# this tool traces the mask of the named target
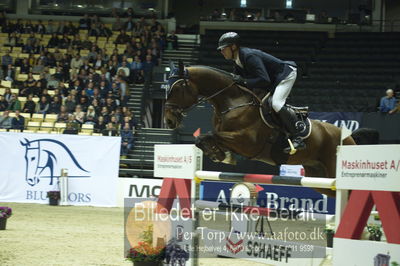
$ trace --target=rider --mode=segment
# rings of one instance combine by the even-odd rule
[[[240,38],[238,34],[234,32],[227,32],[220,37],[217,49],[222,53],[225,59],[234,61],[235,67],[233,78],[236,83],[253,89],[258,88],[267,89],[272,88],[273,95],[272,98],[272,107],[284,124],[285,129],[289,132],[294,149],[299,150],[305,149],[306,146],[301,137],[298,136],[299,130],[296,125],[297,119],[296,115],[292,110],[285,106],[286,99],[289,95],[297,75],[297,70],[295,62],[285,62],[271,55],[259,50],[244,47],[240,47]],[[289,153],[292,148],[286,147],[283,152]]]

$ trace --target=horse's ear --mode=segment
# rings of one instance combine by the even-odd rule
[[[178,68],[179,72],[178,72],[180,76],[183,76],[184,74],[184,65],[182,60],[179,60],[178,63]]]

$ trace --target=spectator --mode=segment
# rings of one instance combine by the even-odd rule
[[[121,139],[121,156],[125,159],[128,154],[128,153],[133,147],[134,139],[133,132],[130,128],[129,125],[125,125],[123,129],[122,128],[120,133]]]
[[[94,131],[97,133],[102,133],[105,128],[106,128],[106,124],[104,120],[104,117],[103,116],[99,116],[97,121],[94,126]]]
[[[129,42],[130,40],[130,38],[126,33],[124,29],[123,28],[120,32],[120,33],[117,37],[115,41],[115,44],[125,44]]]
[[[380,106],[379,108],[380,112],[385,113],[392,114],[396,112],[397,111],[396,104],[397,101],[395,97],[394,98],[394,93],[392,89],[388,89],[386,92],[386,96],[382,97],[380,102]]]
[[[7,102],[10,103],[11,99],[12,99],[12,95],[11,90],[10,88],[6,88],[4,93],[4,97]]]
[[[117,136],[118,134],[118,133],[113,124],[114,123],[109,122],[106,127],[102,132],[102,135],[105,136]]]
[[[46,32],[46,28],[42,22],[42,20],[39,20],[37,25],[35,29],[35,33],[41,34],[45,34]]]
[[[53,48],[58,46],[60,42],[60,41],[56,33],[53,33],[51,38],[50,38],[48,43],[47,48]]]
[[[53,21],[54,20],[49,20],[48,23],[46,30],[47,35],[48,34],[52,34],[57,33],[57,28],[54,26]]]
[[[60,99],[59,96],[54,96],[52,99],[52,101],[49,106],[48,113],[53,114],[58,114],[60,113],[61,105]]]
[[[12,65],[13,61],[13,59],[10,55],[10,51],[7,50],[5,54],[5,55],[2,56],[2,67],[4,72],[6,72],[8,68],[9,65]]]
[[[91,26],[91,20],[88,15],[89,14],[84,14],[84,17],[79,20],[79,29],[82,30],[89,30]]]
[[[20,73],[23,74],[27,74],[31,71],[30,70],[31,67],[27,58],[24,58],[22,64],[20,68]]]
[[[17,94],[13,93],[11,97],[11,101],[10,101],[8,106],[8,110],[13,111],[21,110],[21,103],[18,99],[18,98]]]
[[[47,99],[46,96],[42,96],[40,101],[36,106],[36,113],[42,114],[46,114],[49,108],[49,104]]]
[[[12,126],[12,120],[10,116],[9,115],[9,111],[8,110],[4,111],[4,112],[2,116],[0,116],[0,128],[5,129],[10,129]]]
[[[0,95],[0,111],[4,111],[7,110],[8,104],[8,103],[4,96],[2,95]]]
[[[124,30],[128,32],[131,32],[134,28],[135,23],[132,21],[132,17],[128,17],[128,19],[124,24]]]
[[[21,115],[19,110],[16,110],[15,112],[15,116],[16,117],[12,118],[12,129],[18,129],[22,131],[24,129],[25,123],[25,118]]]
[[[75,73],[82,67],[84,63],[82,59],[78,53],[71,61],[70,66],[74,73]]]
[[[171,34],[167,36],[166,41],[167,39],[167,43],[168,49],[171,49],[178,50],[178,38],[175,34],[175,31],[171,31]]]
[[[117,70],[117,73],[119,73],[121,69],[124,73],[124,75],[125,77],[129,77],[130,75],[130,70],[129,66],[128,66],[126,61],[123,61],[121,65]]]
[[[139,56],[135,56],[134,59],[134,60],[131,64],[131,72],[130,70],[131,75],[131,79],[132,83],[143,83],[144,77],[143,69],[143,65]]]
[[[57,122],[66,122],[68,121],[68,117],[69,115],[67,109],[65,105],[63,105],[60,107],[60,111],[57,117]]]
[[[143,72],[144,74],[145,86],[149,86],[152,81],[153,74],[154,64],[152,60],[152,56],[151,55],[147,55],[146,57],[146,61],[143,64]]]
[[[36,104],[33,100],[33,95],[31,94],[29,94],[26,103],[24,104],[22,112],[23,111],[25,113],[30,113],[30,114],[34,113],[36,108]]]
[[[78,134],[78,133],[80,126],[79,122],[76,120],[74,115],[73,114],[69,114],[67,124],[66,122],[66,127],[63,133],[64,134]]]
[[[121,18],[117,16],[114,23],[112,25],[112,30],[115,31],[121,31],[119,30],[123,29],[123,25],[120,19]]]
[[[85,113],[82,109],[81,105],[77,105],[75,109],[75,112],[73,113],[76,120],[77,121],[81,124],[85,123],[84,122],[85,117]]]

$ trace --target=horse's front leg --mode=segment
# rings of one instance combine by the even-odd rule
[[[209,134],[205,135],[201,135],[197,138],[196,139],[195,143],[197,147],[201,149],[203,151],[205,155],[215,162],[221,162],[223,163],[236,165],[236,159],[233,157],[231,152],[226,148],[222,145],[220,141],[218,141],[216,136],[212,134]]]

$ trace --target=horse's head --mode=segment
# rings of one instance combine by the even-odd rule
[[[198,102],[198,93],[192,83],[191,83],[188,70],[184,68],[183,63],[179,61],[179,66],[177,69],[171,62],[170,67],[170,74],[168,79],[168,83],[167,98],[165,106],[165,113],[164,118],[166,123],[168,127],[173,129],[178,127],[180,125],[187,110]]]
[[[26,174],[25,179],[26,177],[26,181],[29,185],[33,186],[39,183],[40,179],[39,178],[38,169],[40,158],[40,150],[38,141],[30,141],[26,139],[25,138],[25,142],[20,141],[21,145],[25,147]]]

